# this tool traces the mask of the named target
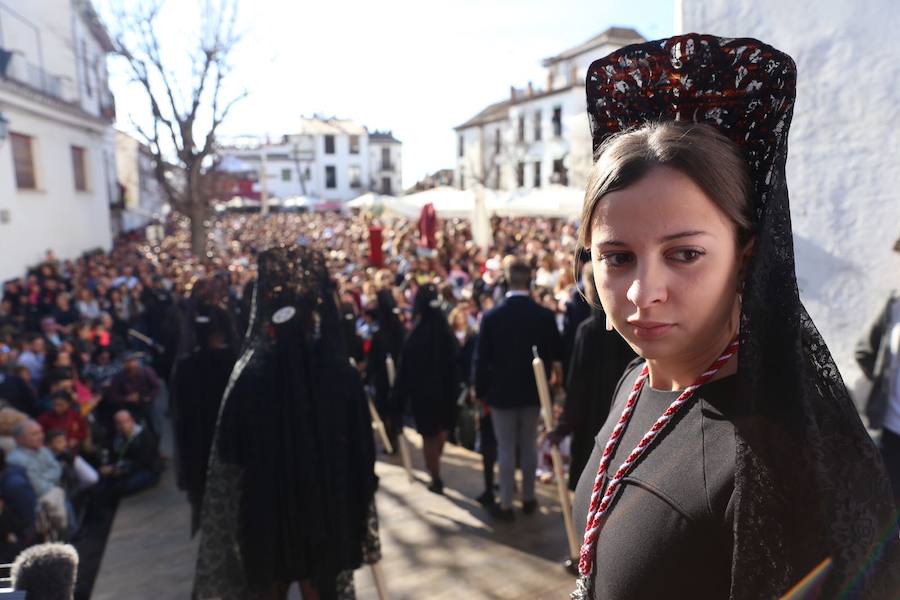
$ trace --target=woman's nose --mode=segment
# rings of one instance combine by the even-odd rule
[[[626,294],[627,299],[638,308],[646,308],[654,304],[665,302],[667,299],[667,285],[664,276],[660,271],[649,266],[640,269],[631,283]]]

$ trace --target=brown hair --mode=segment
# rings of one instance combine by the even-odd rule
[[[608,193],[628,187],[638,181],[654,168],[663,165],[677,169],[692,179],[709,197],[734,225],[737,244],[742,247],[752,236],[754,220],[750,199],[752,188],[746,159],[738,146],[710,125],[669,121],[649,124],[614,135],[605,141],[598,150],[588,181],[577,239],[576,260],[576,276],[590,246],[591,223],[597,204]]]

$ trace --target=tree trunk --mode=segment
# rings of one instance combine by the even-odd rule
[[[195,198],[191,201],[189,219],[190,217],[191,244],[191,250],[194,257],[200,260],[205,260],[207,251],[208,234],[206,207]]]

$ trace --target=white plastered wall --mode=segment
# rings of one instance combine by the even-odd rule
[[[676,31],[755,37],[791,55],[798,65],[798,87],[787,170],[791,201],[798,280],[804,304],[824,337],[848,385],[860,402],[868,389],[853,358],[853,346],[885,302],[891,290],[900,288],[900,257],[890,249],[900,235],[900,63],[896,42],[900,24],[900,11],[895,0],[868,0],[864,2],[821,0],[813,4],[791,0],[758,0],[738,3],[727,0],[678,0],[675,4]]]

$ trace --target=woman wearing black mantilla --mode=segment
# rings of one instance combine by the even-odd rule
[[[898,598],[896,513],[882,461],[860,420],[828,350],[798,297],[785,170],[788,130],[794,103],[796,69],[792,58],[759,41],[692,34],[626,47],[591,64],[585,86],[596,160],[586,193],[579,240],[592,259],[598,296],[609,322],[641,357],[625,371],[576,492],[575,519],[585,527],[575,598],[612,600],[664,598],[755,600],[781,597],[811,572],[812,592],[802,598]]]
[[[241,354],[225,390],[213,444],[201,514],[199,551],[194,589],[196,599],[282,600],[292,582],[299,582],[304,598],[316,600],[348,600],[354,598],[352,572],[364,562],[373,563],[380,557],[373,495],[377,485],[372,429],[362,382],[344,350],[334,286],[321,252],[304,247],[267,249],[258,256],[259,273],[251,305],[251,319]]]

